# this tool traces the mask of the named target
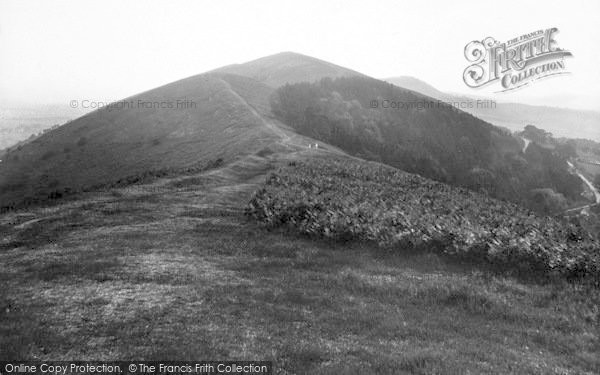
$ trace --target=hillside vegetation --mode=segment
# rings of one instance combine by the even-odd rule
[[[355,156],[380,162],[447,183],[485,192],[495,197],[514,201],[547,213],[560,210],[580,200],[583,187],[578,177],[569,173],[565,155],[539,147],[531,147],[523,154],[520,141],[505,131],[457,109],[411,91],[404,90],[384,82],[365,77],[349,77],[351,78],[325,79],[315,83],[302,83],[283,86],[276,91],[271,100],[273,112],[283,122],[294,128],[301,134],[335,145]],[[539,205],[535,193],[540,189],[547,189],[560,198],[555,205]],[[396,108],[383,108],[383,102],[396,103]],[[372,107],[371,101],[378,103],[377,108]]]
[[[514,204],[496,200],[483,193],[530,203],[532,190],[543,190],[560,201],[574,201],[580,187],[564,169],[564,155],[532,143],[523,155],[521,140],[448,105],[428,110],[388,111],[368,107],[371,99],[423,101],[423,97],[323,61],[296,54],[284,53],[179,81],[132,97],[134,108],[105,107],[8,151],[0,165],[0,222],[0,358],[12,360],[273,360],[276,374],[600,374],[600,305],[598,237],[574,221],[563,221],[537,216]],[[345,154],[341,148],[356,156],[379,161],[465,188],[460,188]],[[160,103],[188,102],[184,108],[163,108]],[[326,76],[343,77],[315,82]]]
[[[495,200],[483,194],[456,188],[378,164],[355,161],[315,160],[303,163],[293,163],[269,177],[264,188],[258,191],[250,203],[247,214],[272,227],[290,227],[299,232],[317,237],[345,241],[355,240],[373,242],[384,248],[401,252],[413,250],[440,253],[454,258],[488,264],[495,270],[545,277],[559,276],[600,286],[600,246],[597,235],[588,233],[575,221],[567,222],[547,217],[539,217],[517,205]]]
[[[0,164],[0,211],[103,185],[107,186],[125,180],[135,180],[146,174],[202,168],[216,160],[229,162],[272,146],[282,140],[281,125],[286,124],[302,135],[336,146],[355,156],[380,162],[447,183],[485,192],[497,198],[508,199],[547,214],[554,214],[567,208],[586,204],[582,182],[568,171],[565,156],[555,150],[532,146],[523,154],[521,141],[502,130],[448,105],[435,105],[421,108],[433,99],[414,92],[405,90],[328,62],[288,51],[241,64],[227,66],[208,73],[181,80],[126,99],[111,106],[86,115],[5,153]],[[370,108],[371,100],[405,103],[410,108]]]
[[[4,155],[0,168],[0,208],[17,207],[26,202],[42,201],[57,195],[84,190],[94,185],[104,185],[156,171],[200,168],[218,159],[228,162],[240,156],[255,152],[278,140],[279,136],[265,126],[262,115],[269,112],[268,98],[272,90],[264,85],[245,77],[223,74],[204,74],[179,81],[138,95],[91,113],[47,133],[34,140]]]
[[[354,241],[345,243],[318,240],[263,228],[244,218],[244,208],[265,180],[265,174],[282,166],[279,161],[329,156],[321,150],[305,150],[299,153],[248,157],[230,165],[189,176],[165,178],[146,184],[84,194],[51,207],[33,207],[0,215],[0,357],[16,361],[27,360],[194,360],[207,357],[222,360],[273,360],[276,374],[586,374],[600,374],[600,316],[598,291],[563,282],[543,285],[482,271],[467,264],[457,264],[431,252],[385,252],[372,243]],[[345,181],[339,174],[331,178]]]
[[[361,75],[356,72],[315,58],[288,52],[265,57],[243,64],[232,65],[207,73],[191,77],[127,98],[84,116],[17,147],[13,147],[1,156],[0,171],[0,211],[46,200],[99,186],[107,186],[123,180],[141,179],[144,175],[200,168],[219,159],[228,162],[272,146],[282,138],[276,120],[272,119],[269,98],[274,88],[287,82],[314,81],[327,76],[335,77]]]

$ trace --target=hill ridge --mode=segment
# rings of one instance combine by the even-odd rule
[[[366,76],[363,74],[353,70],[324,60],[294,52],[282,52],[249,61],[244,63],[229,65],[210,71],[212,73],[231,73],[252,78],[271,87],[276,88],[287,83],[310,82],[326,77],[334,78],[344,76]]]

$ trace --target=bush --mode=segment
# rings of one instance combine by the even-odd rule
[[[87,138],[83,137],[81,137],[77,142],[77,146],[82,147],[87,144]]]
[[[40,159],[43,160],[48,160],[55,156],[55,153],[52,151],[47,151],[43,153]]]
[[[395,249],[428,249],[454,257],[485,262],[504,269],[512,269],[538,274],[559,274],[569,278],[586,278],[598,284],[600,273],[600,247],[597,238],[586,232],[576,222],[568,222],[549,217],[540,217],[512,203],[502,202],[462,188],[455,188],[385,166],[353,161],[312,161],[291,163],[285,168],[269,176],[263,188],[256,192],[247,207],[246,214],[270,227],[287,227],[312,236],[344,241],[355,240],[375,242],[381,247]]]
[[[556,212],[563,211],[567,206],[567,201],[565,197],[561,194],[556,192],[553,189],[546,188],[542,189],[536,189],[532,190],[530,194],[531,196],[530,200],[536,211],[548,214]]]

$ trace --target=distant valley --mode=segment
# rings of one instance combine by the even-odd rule
[[[443,92],[421,80],[410,76],[401,76],[384,79],[392,84],[418,92],[429,97],[451,103],[457,107],[497,126],[504,127],[513,131],[521,131],[526,125],[531,124],[551,132],[555,137],[576,138],[588,139],[600,142],[600,112],[531,105],[496,101],[497,105],[495,108],[476,105],[477,101],[486,99],[474,95],[471,97]]]
[[[45,105],[31,106],[15,105],[13,106],[0,108],[0,150],[7,148],[27,139],[31,136],[39,134],[45,130],[57,125],[62,125],[68,121],[75,119],[86,113],[86,111],[71,108],[67,105]]]

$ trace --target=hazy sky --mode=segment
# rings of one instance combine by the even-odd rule
[[[468,42],[490,36],[502,41],[540,29],[556,27],[561,31],[556,38],[560,47],[570,50],[574,57],[566,61],[570,75],[546,79],[519,91],[494,96],[500,100],[600,110],[600,30],[597,25],[600,12],[600,0],[542,1],[405,1],[221,1],[54,1],[0,0],[0,106],[17,102],[33,104],[50,103],[67,104],[71,99],[116,100],[182,78],[233,63],[243,62],[282,51],[294,51],[323,59],[378,78],[403,75],[415,76],[442,90],[487,96],[499,87],[473,91],[463,83],[462,74],[468,63],[462,54]]]

